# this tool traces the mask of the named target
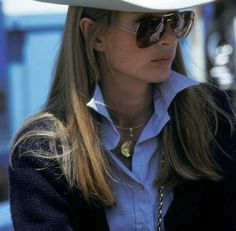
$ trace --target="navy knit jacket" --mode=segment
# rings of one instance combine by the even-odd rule
[[[49,152],[48,140],[42,140],[40,141],[30,140],[22,145],[18,146],[12,157],[13,168],[9,168],[10,184],[10,200],[13,223],[16,231],[64,231],[81,230],[102,231],[109,230],[104,210],[98,203],[92,203],[88,204],[81,193],[78,189],[70,190],[66,181],[61,174],[60,169],[54,162],[45,160],[30,156],[19,157],[19,153],[39,148]],[[236,130],[231,135],[229,123],[222,117],[219,121],[219,128],[216,136],[216,140],[229,156],[226,156],[217,145],[212,145],[212,151],[216,160],[220,165],[224,172],[224,178],[219,182],[214,182],[204,179],[196,181],[187,180],[174,188],[174,198],[164,218],[166,231],[236,231]],[[231,116],[234,117],[233,113],[226,95],[221,91],[211,88],[211,91],[218,105]],[[48,124],[45,122],[37,125],[47,129]]]

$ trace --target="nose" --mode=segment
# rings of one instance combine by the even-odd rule
[[[158,43],[161,45],[170,45],[174,44],[178,42],[178,39],[175,34],[172,28],[170,23],[167,23],[165,26],[165,28],[163,32],[163,34],[160,39]]]

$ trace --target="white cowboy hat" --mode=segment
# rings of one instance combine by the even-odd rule
[[[160,11],[175,10],[192,7],[195,6],[215,1],[213,0],[36,0],[38,1],[58,4],[78,6],[95,8],[99,8],[111,10],[125,11],[138,12],[153,12]]]

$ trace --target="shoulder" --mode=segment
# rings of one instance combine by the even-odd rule
[[[206,110],[209,117],[209,122],[212,122],[213,134],[214,136],[211,142],[211,148],[215,158],[216,162],[219,163],[224,173],[231,173],[236,176],[236,173],[234,169],[236,169],[236,121],[235,112],[230,102],[230,99],[226,92],[211,84],[201,83],[196,87],[204,91],[201,97],[207,97],[206,102],[208,103],[204,104],[204,110]]]
[[[11,150],[10,161],[10,165],[12,169],[20,168],[24,165],[38,169],[43,168],[50,165],[57,165],[56,161],[53,159],[53,155],[57,155],[62,152],[61,147],[61,140],[58,134],[59,134],[54,121],[53,117],[43,117],[45,118],[32,119],[25,123],[19,131],[16,136],[12,144]]]
[[[215,86],[210,84],[201,84],[212,97],[217,107],[217,129],[214,138],[213,145],[214,143],[215,156],[220,164],[223,171],[227,174],[231,175],[235,180],[236,174],[236,122],[235,111],[232,106],[228,94],[224,91],[221,90]]]
[[[58,191],[63,190],[68,187],[60,165],[58,159],[55,157],[58,156],[62,153],[60,140],[56,137],[55,132],[54,123],[52,119],[45,118],[31,121],[25,124],[17,134],[12,146],[10,159],[9,170],[10,185],[11,189],[15,188],[22,189],[22,185],[25,185],[25,187],[36,186],[31,182],[35,182],[37,184],[37,188],[42,188],[42,184],[46,191],[46,185],[50,182]]]
[[[226,92],[220,89],[216,86],[212,84],[204,83],[200,83],[199,86],[207,92],[213,99],[217,106],[219,106],[219,107],[230,115],[233,117],[231,118],[235,118],[235,113],[232,107],[229,96]]]
[[[236,119],[235,110],[231,104],[229,95],[224,91],[213,85],[209,84],[200,84],[202,88],[206,90],[209,96],[210,95],[214,102],[215,103],[216,113],[218,121],[218,128],[217,137],[223,137],[223,139],[230,138],[235,140],[236,136],[235,137],[236,129]]]
[[[71,202],[74,197],[77,205],[83,201],[83,197],[79,190],[71,190],[57,158],[60,154],[60,142],[54,134],[58,132],[54,128],[54,122],[47,119],[42,120],[35,120],[28,123],[21,129],[16,138],[12,148],[11,159],[11,164],[9,168],[10,203],[13,222],[16,230],[27,230],[31,229],[44,230],[74,230],[75,222],[70,218],[76,214],[73,213],[75,204]]]
[[[39,138],[43,133],[47,134],[45,133],[55,132],[56,130],[57,122],[56,124],[57,119],[52,115],[46,115],[41,115],[30,118],[26,121],[18,131],[14,139],[14,143],[15,142],[23,137],[27,135],[32,135],[32,137],[37,138]]]
[[[13,141],[12,149],[14,150],[15,148],[20,149],[23,151],[25,149],[29,150],[30,149],[35,150],[39,149],[44,150],[44,151],[49,150],[50,142],[55,141],[59,141],[62,136],[62,132],[59,130],[64,130],[57,125],[61,123],[57,121],[55,117],[46,115],[48,116],[44,116],[28,120],[17,133]]]

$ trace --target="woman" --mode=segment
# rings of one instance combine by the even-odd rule
[[[135,0],[98,1],[94,0],[62,0],[57,3],[70,5],[63,39],[54,80],[47,103],[43,111],[28,121],[19,132],[14,141],[12,149],[10,173],[10,198],[13,221],[16,230],[161,230],[171,231],[218,230],[234,231],[236,226],[235,173],[235,120],[232,110],[224,93],[211,86],[200,84],[186,77],[178,40],[188,35],[194,19],[194,12],[177,10],[207,2],[203,0],[191,1],[176,1],[172,0],[143,2]]]

